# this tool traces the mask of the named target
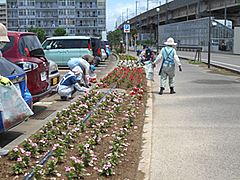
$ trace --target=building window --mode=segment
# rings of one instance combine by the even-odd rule
[[[105,0],[98,0],[98,6],[105,6]]]
[[[29,20],[28,24],[29,22],[29,25],[35,25],[35,20]]]
[[[22,19],[20,19],[19,22],[20,25],[26,25],[26,20]]]
[[[25,6],[25,2],[24,1],[26,0],[19,0],[18,2],[19,6]]]
[[[67,4],[68,2],[68,6],[75,6],[74,2],[75,4],[74,0],[68,0]]]
[[[82,8],[82,2],[80,2],[80,8]]]
[[[58,0],[58,6],[66,6],[66,1],[64,0]]]
[[[34,1],[35,0],[27,0],[27,5],[30,6],[35,6]]]
[[[75,23],[76,22],[72,19],[69,19],[68,24],[69,25],[74,25]]]
[[[35,11],[33,10],[29,10],[28,13],[28,15],[33,16],[35,15]]]
[[[75,11],[73,10],[67,10],[67,14],[70,15],[75,15]]]
[[[75,34],[75,29],[69,29],[70,34]]]
[[[19,10],[19,16],[26,16],[26,11],[24,10]]]
[[[59,25],[66,25],[66,20],[64,19],[60,19],[59,21]]]
[[[66,11],[62,9],[59,10],[59,15],[66,15]]]

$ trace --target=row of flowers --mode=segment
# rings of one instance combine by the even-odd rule
[[[34,165],[38,164],[38,161],[52,149],[53,151],[53,155],[44,167],[40,165],[35,166],[34,170],[35,174],[35,179],[44,179],[48,175],[56,177],[66,177],[66,179],[72,179],[81,177],[85,175],[90,175],[90,172],[84,173],[88,167],[93,166],[93,169],[104,175],[111,175],[115,174],[113,170],[119,162],[121,164],[120,157],[125,155],[120,153],[124,151],[119,149],[126,147],[130,144],[124,143],[126,136],[134,124],[134,120],[136,116],[137,111],[135,107],[139,99],[142,99],[143,94],[143,90],[141,87],[143,76],[143,72],[142,68],[125,66],[126,67],[118,67],[106,77],[99,87],[107,83],[106,87],[115,82],[122,76],[120,80],[123,83],[128,77],[132,88],[129,94],[120,94],[115,91],[109,94],[95,110],[93,114],[86,124],[83,122],[83,118],[97,103],[104,95],[104,93],[91,91],[79,97],[76,101],[72,103],[65,109],[59,111],[54,119],[46,124],[32,139],[26,139],[21,146],[17,146],[12,150],[10,152],[8,158],[14,163],[11,167],[12,171],[10,172],[18,178],[22,174],[27,175],[27,173]],[[99,164],[99,158],[95,152],[95,146],[99,145],[103,139],[107,139],[109,143],[108,150]],[[123,124],[119,126],[118,121],[115,121],[116,114],[120,112],[123,100],[130,98],[130,101],[127,110],[123,111],[125,115],[119,123]],[[77,148],[77,155],[71,156],[70,160],[66,160],[66,153]],[[58,172],[57,165],[66,164],[65,169],[65,174],[63,175]],[[84,141],[75,145],[78,140],[80,134],[86,134]],[[111,134],[107,134],[111,128],[115,129]],[[121,82],[116,85],[121,87]],[[66,162],[72,162],[67,165]],[[89,128],[92,130],[85,130]]]

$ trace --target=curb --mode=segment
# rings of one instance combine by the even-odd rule
[[[152,136],[153,118],[153,111],[152,107],[153,103],[152,90],[152,82],[148,81],[147,82],[147,86],[150,87],[150,91],[148,94],[147,106],[144,125],[142,135],[143,144],[141,148],[141,152],[142,152],[138,166],[138,171],[142,171],[145,174],[144,179],[145,180],[149,180],[150,178],[150,172],[152,153]]]

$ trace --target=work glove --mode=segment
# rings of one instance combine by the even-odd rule
[[[182,71],[182,67],[183,66],[179,65],[179,71]]]
[[[6,86],[6,84],[7,86],[9,82],[10,84],[10,80],[8,78],[1,76],[0,79],[1,77],[0,81],[2,84]]]

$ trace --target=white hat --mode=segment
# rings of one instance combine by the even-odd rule
[[[7,30],[5,26],[1,23],[0,24],[0,43],[2,41],[9,42],[10,42],[10,41],[7,35]]]
[[[177,45],[177,43],[174,43],[174,39],[171,37],[166,40],[168,41],[163,44],[167,45]]]
[[[82,72],[80,67],[78,66],[77,66],[73,68],[72,71],[74,74],[76,76],[80,74]]]

